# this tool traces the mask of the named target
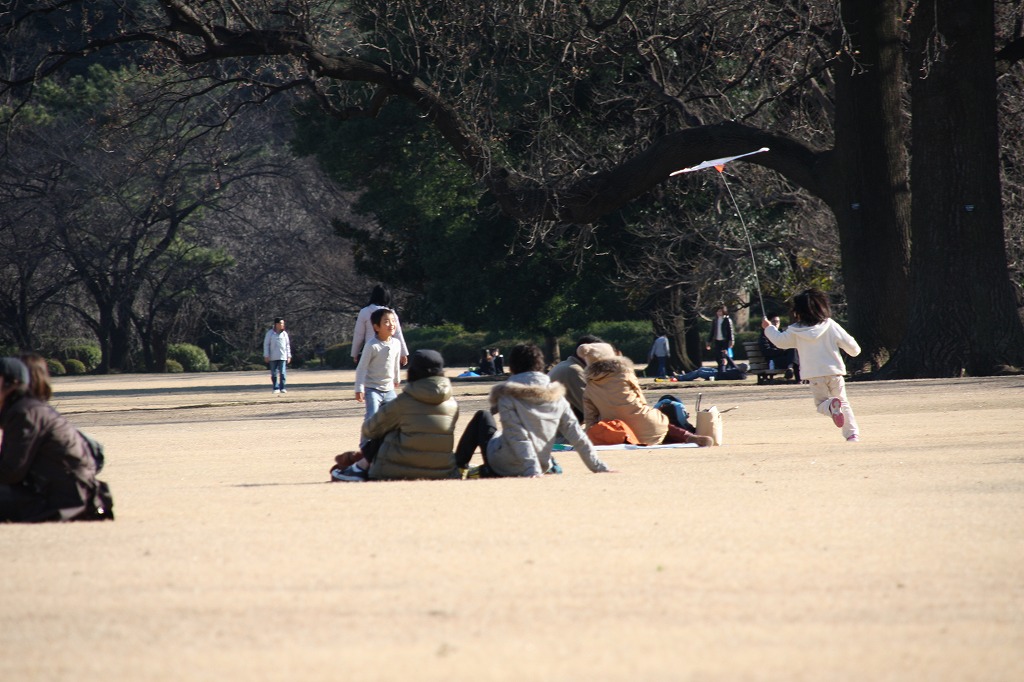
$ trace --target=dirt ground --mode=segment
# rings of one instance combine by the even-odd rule
[[[348,484],[327,482],[334,453],[354,447],[363,409],[352,398],[351,372],[291,370],[288,395],[273,396],[265,373],[60,378],[56,382],[56,407],[105,444],[117,518],[114,523],[0,526],[0,680],[744,680],[1024,680],[1024,377],[850,384],[849,394],[862,430],[862,443],[846,444],[831,421],[815,413],[807,386],[739,383],[650,384],[649,399],[673,391],[691,407],[701,391],[706,405],[740,408],[725,415],[725,445],[718,448],[601,453],[617,473],[592,475],[571,452],[559,457],[566,473],[539,479]],[[462,426],[484,403],[489,384],[457,384]]]

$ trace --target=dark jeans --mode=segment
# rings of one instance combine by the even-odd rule
[[[486,457],[487,445],[497,431],[496,423],[489,411],[478,410],[471,419],[461,437],[455,451],[456,464],[460,468],[468,468],[473,455],[478,448],[481,450],[484,464],[486,464]]]
[[[776,349],[764,353],[766,360],[773,360],[776,369],[785,369],[790,367],[795,364],[795,349]]]
[[[735,368],[735,365],[732,359],[728,357],[729,346],[727,341],[723,340],[714,340],[713,342],[718,370],[721,371],[727,366],[730,368]]]
[[[364,458],[371,463],[373,462],[383,442],[383,438],[370,440],[360,446],[360,450]]]

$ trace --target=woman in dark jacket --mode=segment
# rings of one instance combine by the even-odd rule
[[[104,503],[99,494],[100,484],[97,480],[95,461],[85,441],[76,428],[46,403],[29,394],[29,370],[20,359],[9,357],[0,358],[0,429],[4,432],[0,447],[0,521],[88,520],[112,517],[109,502]]]

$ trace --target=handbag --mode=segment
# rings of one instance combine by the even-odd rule
[[[716,406],[712,406],[705,410],[700,410],[700,405],[702,394],[698,394],[696,405],[696,431],[697,435],[711,437],[714,445],[718,446],[722,445],[723,439],[723,428],[722,415]]]

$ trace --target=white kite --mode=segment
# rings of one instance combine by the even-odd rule
[[[701,170],[708,168],[714,168],[720,172],[722,172],[725,164],[740,158],[760,153],[769,151],[769,147],[763,147],[758,150],[734,156],[715,159],[702,162],[695,166],[681,169],[670,173],[670,176]]]
[[[695,166],[686,168],[670,173],[670,177],[685,173],[702,170],[708,168],[715,168],[718,172],[723,181],[731,199],[744,232],[748,246],[755,286],[757,290],[763,317],[767,317],[765,310],[752,243],[742,214],[723,171],[726,164],[737,159],[756,154],[769,151],[769,147],[763,147],[758,150],[734,156],[704,161]]]

